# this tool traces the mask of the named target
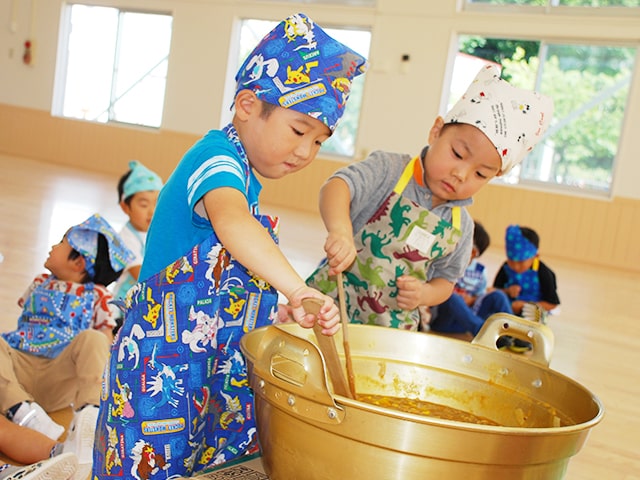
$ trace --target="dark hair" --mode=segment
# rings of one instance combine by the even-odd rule
[[[490,237],[488,233],[480,222],[474,220],[474,227],[473,242],[474,246],[478,249],[478,256],[482,255],[488,247],[490,243]]]
[[[263,101],[261,101],[261,108],[260,117],[264,119],[267,119],[275,109],[278,105]]]
[[[533,244],[536,248],[537,250],[539,247],[539,236],[536,231],[530,228],[526,227],[519,226],[520,229],[523,236]]]
[[[133,196],[134,195],[130,195],[129,197],[123,199],[122,197],[124,192],[124,185],[127,180],[130,176],[132,172],[132,170],[130,170],[120,178],[117,186],[118,196],[118,203],[119,203],[123,200],[128,205],[129,205]]]
[[[119,278],[123,270],[117,271],[117,272],[112,268],[109,257],[109,247],[107,241],[103,234],[98,234],[98,244],[93,279],[86,270],[81,283],[86,283],[91,282],[105,286],[107,286]],[[68,257],[71,260],[78,258],[82,254],[73,248]]]

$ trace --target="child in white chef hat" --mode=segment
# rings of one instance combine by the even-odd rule
[[[504,174],[521,162],[543,136],[552,118],[553,104],[551,99],[536,92],[516,88],[500,78],[500,71],[492,65],[482,68],[463,96],[445,116],[436,118],[429,133],[428,144],[418,156],[376,151],[363,161],[338,170],[321,188],[320,211],[328,233],[324,248],[327,256],[308,280],[308,284],[336,297],[336,274],[342,271],[348,315],[351,322],[417,330],[420,320],[419,307],[437,306],[450,296],[456,281],[463,273],[469,261],[473,239],[473,221],[464,207],[472,203],[472,196],[493,178]]]

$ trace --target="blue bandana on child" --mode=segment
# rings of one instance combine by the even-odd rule
[[[93,279],[95,272],[95,264],[97,255],[98,243],[98,234],[102,234],[107,239],[109,254],[109,262],[114,271],[120,271],[124,269],[127,264],[133,261],[134,257],[132,253],[124,244],[118,235],[103,217],[98,214],[94,214],[80,224],[75,226],[71,227],[67,233],[67,239],[72,248],[79,252],[85,260],[87,273]]]
[[[149,169],[137,160],[129,161],[129,166],[131,173],[123,185],[123,192],[121,200],[124,200],[138,192],[147,191],[159,191],[163,186],[163,182],[159,175]]]
[[[507,259],[514,261],[520,261],[527,260],[536,256],[538,252],[538,248],[524,236],[519,226],[515,225],[512,225],[507,228],[505,241],[506,247]]]
[[[260,100],[306,114],[321,121],[333,131],[343,113],[350,92],[352,79],[366,71],[366,61],[362,56],[331,37],[303,13],[290,16],[278,24],[257,46],[249,55],[239,70],[236,79],[236,94],[242,89],[252,89]]]

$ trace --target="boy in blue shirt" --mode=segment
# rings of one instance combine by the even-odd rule
[[[344,110],[352,78],[364,72],[365,59],[331,37],[303,13],[287,18],[271,31],[249,55],[236,76],[235,114],[232,123],[220,130],[211,130],[186,153],[161,191],[149,231],[139,284],[128,291],[126,320],[112,349],[100,410],[92,479],[104,480],[117,476],[138,478],[190,476],[211,465],[223,463],[257,450],[255,415],[244,358],[239,349],[239,340],[245,332],[272,323],[278,318],[278,290],[290,301],[292,317],[305,328],[320,323],[324,334],[332,335],[340,328],[338,310],[331,298],[307,286],[277,247],[278,219],[260,215],[258,198],[261,187],[255,172],[273,180],[305,168],[315,157],[322,143],[331,135]],[[305,313],[301,300],[314,297],[323,303],[318,315]]]

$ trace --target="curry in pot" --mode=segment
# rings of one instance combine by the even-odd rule
[[[442,405],[421,400],[373,394],[357,394],[357,400],[366,403],[407,413],[432,417],[445,420],[470,423],[483,425],[500,426],[499,424],[489,419],[475,415],[465,411]]]

